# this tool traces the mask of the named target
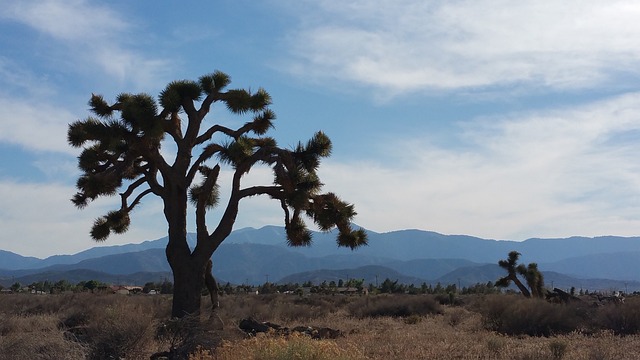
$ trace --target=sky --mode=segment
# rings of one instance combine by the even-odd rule
[[[165,237],[167,230],[160,200],[148,198],[133,212],[131,230],[97,245],[88,235],[94,219],[119,206],[117,197],[100,199],[81,211],[69,201],[76,190],[78,150],[66,144],[67,124],[89,116],[87,101],[94,92],[111,101],[122,92],[158,95],[170,80],[193,79],[219,69],[232,77],[230,88],[266,89],[272,96],[277,119],[271,134],[282,147],[292,147],[322,129],[333,141],[333,156],[324,160],[319,173],[327,191],[333,191],[356,206],[356,224],[379,233],[409,228],[503,240],[613,235],[640,236],[640,49],[640,2],[629,0],[592,1],[420,0],[303,0],[134,1],[41,0],[36,2],[6,1],[0,12],[0,249],[37,257],[73,253],[98,245],[134,243]],[[264,197],[242,201],[236,228],[284,224],[280,205]],[[214,107],[208,121],[236,127],[248,120]],[[257,168],[245,179],[247,184],[270,183],[268,168]],[[220,211],[209,213],[209,227],[214,228]],[[193,232],[193,217],[190,213],[189,230]]]

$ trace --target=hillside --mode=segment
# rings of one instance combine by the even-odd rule
[[[267,277],[273,281],[284,281],[291,276],[337,276],[330,271],[353,271],[369,266],[377,266],[394,272],[393,276],[423,281],[473,284],[479,282],[494,281],[503,273],[495,264],[514,249],[522,253],[522,262],[537,262],[541,270],[549,275],[549,281],[559,284],[570,283],[579,286],[619,287],[640,280],[640,272],[635,271],[640,260],[640,237],[615,237],[548,239],[530,239],[523,242],[489,240],[463,235],[446,235],[420,230],[404,230],[385,233],[368,232],[370,239],[368,246],[353,251],[335,246],[334,233],[313,233],[314,242],[311,247],[293,248],[287,247],[283,227],[267,226],[260,229],[246,228],[234,231],[213,256],[215,277],[234,283],[262,284]],[[117,280],[134,273],[171,273],[164,252],[167,239],[163,238],[135,244],[95,247],[73,255],[58,255],[43,259],[22,256],[6,251],[0,251],[0,284],[4,285],[16,278],[42,280],[80,272]]]

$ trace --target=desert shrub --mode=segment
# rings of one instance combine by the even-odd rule
[[[508,296],[493,296],[487,298],[484,305],[480,310],[484,325],[487,329],[510,335],[549,336],[555,334],[569,333],[578,329],[584,321],[580,316],[577,308],[569,305],[552,304],[540,299],[527,299],[522,297]]]
[[[506,342],[503,338],[497,337],[491,337],[487,339],[487,348],[492,355],[497,357],[498,354],[505,348]]]
[[[554,340],[549,343],[549,348],[551,352],[553,359],[561,359],[565,356],[567,349],[567,345],[565,342],[558,340]]]
[[[149,349],[154,346],[153,330],[155,326],[155,318],[166,314],[168,303],[162,300],[144,296],[130,296],[103,294],[67,294],[62,295],[45,295],[52,303],[60,303],[58,315],[57,329],[64,333],[66,339],[82,346],[89,351],[88,357],[92,359],[130,358],[140,357],[153,351]]]
[[[598,309],[595,319],[596,325],[603,329],[612,330],[615,334],[626,335],[636,334],[640,332],[640,299],[634,298],[629,298],[625,304],[609,304]]]
[[[197,316],[186,316],[179,319],[170,319],[160,324],[156,330],[156,340],[164,344],[167,351],[163,351],[164,358],[175,359],[184,359],[194,352],[203,353],[219,346],[222,340],[220,332],[212,330],[212,322],[202,319]]]
[[[377,296],[369,296],[360,298],[349,306],[349,310],[352,315],[360,318],[369,317],[391,316],[392,317],[408,317],[414,315],[418,315],[422,316],[432,314],[440,314],[443,312],[440,304],[435,301],[433,297],[429,296],[393,295],[381,295]]]
[[[410,325],[414,325],[419,323],[422,321],[422,317],[421,316],[416,314],[413,314],[409,316],[404,318],[404,323]]]
[[[450,326],[454,327],[458,325],[464,321],[468,316],[468,311],[467,311],[463,309],[456,308],[454,311],[450,311],[447,315],[447,321]]]
[[[335,342],[327,340],[314,340],[307,336],[294,333],[288,337],[276,337],[266,336],[248,339],[232,343],[227,342],[217,349],[214,355],[207,351],[201,351],[190,356],[189,360],[233,360],[238,359],[259,360],[353,360],[365,358],[361,351],[354,346],[338,346]]]
[[[340,307],[339,300],[332,302],[330,298],[345,298],[343,297],[318,297],[302,298],[294,295],[276,294],[270,294],[266,295],[232,295],[222,297],[219,312],[221,317],[235,319],[237,320],[250,317],[263,321],[282,322],[305,322],[322,317],[331,312],[336,310]]]
[[[324,309],[329,313],[333,313],[339,310],[348,306],[356,298],[349,296],[339,296],[331,295],[333,296],[323,295],[315,295],[313,296],[301,297],[297,297],[293,299],[294,304],[305,305],[315,309],[319,308]]]
[[[0,338],[0,358],[8,360],[37,359],[84,359],[86,356],[86,348],[80,344],[67,340],[64,335],[63,331],[59,330],[57,325],[58,321],[57,317],[50,315],[14,315],[6,317],[0,324],[3,329]]]
[[[450,292],[446,294],[438,294],[434,295],[434,299],[439,303],[442,305],[447,305],[460,306],[463,304],[460,298],[456,296],[453,292]]]

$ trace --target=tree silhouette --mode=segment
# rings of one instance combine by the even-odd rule
[[[518,265],[517,272],[524,277],[533,297],[543,298],[545,294],[544,285],[544,279],[542,273],[538,270],[537,263],[531,263],[526,266],[523,264]]]
[[[507,276],[498,279],[495,285],[501,287],[508,287],[512,281],[518,288],[525,297],[532,297],[530,292],[517,276],[518,271],[518,267],[517,263],[519,258],[521,254],[516,251],[512,251],[508,254],[508,258],[505,260],[499,260],[498,265],[507,271]]]
[[[282,209],[288,244],[292,246],[305,246],[311,244],[311,234],[302,218],[307,215],[322,231],[338,228],[337,245],[353,248],[366,244],[366,233],[363,229],[353,230],[350,224],[355,215],[354,206],[343,201],[334,193],[321,193],[322,184],[317,174],[321,158],[331,155],[331,142],[324,133],[318,132],[305,144],[300,143],[293,149],[279,148],[274,139],[264,135],[273,127],[274,113],[269,107],[272,98],[263,88],[253,92],[241,89],[224,90],[230,82],[229,76],[219,71],[200,77],[198,81],[182,80],[169,83],[159,96],[159,104],[148,94],[120,94],[110,106],[101,95],[92,95],[89,104],[94,116],[69,124],[68,141],[71,146],[83,149],[77,160],[82,173],[77,182],[78,191],[71,201],[80,209],[99,197],[120,195],[121,207],[95,220],[91,232],[92,239],[103,241],[112,233],[124,233],[129,227],[131,214],[145,196],[154,195],[162,199],[168,230],[166,255],[174,275],[173,317],[179,317],[199,312],[201,299],[200,292],[205,276],[212,276],[205,269],[213,253],[231,232],[237,216],[240,200],[264,194],[277,201]],[[221,170],[222,166],[231,169],[229,199],[215,228],[209,231],[206,223],[208,210],[219,204]],[[223,104],[231,113],[252,117],[244,125],[234,128],[204,121],[215,103]],[[273,172],[273,184],[260,186],[243,186],[243,177],[256,165],[267,165]],[[191,250],[187,242],[187,214],[189,201],[194,205],[197,238],[195,248]]]

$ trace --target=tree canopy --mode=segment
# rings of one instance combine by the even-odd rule
[[[353,248],[367,244],[366,231],[350,227],[356,213],[353,205],[341,200],[335,193],[321,193],[322,184],[317,173],[321,160],[331,154],[332,144],[327,135],[319,131],[306,142],[289,149],[279,147],[275,139],[266,135],[276,117],[269,107],[273,99],[262,87],[254,92],[242,89],[227,89],[231,77],[219,71],[200,77],[198,81],[182,80],[170,82],[155,101],[151,95],[122,93],[110,104],[100,95],[92,94],[89,104],[92,116],[70,124],[67,135],[70,146],[83,149],[77,160],[82,173],[76,183],[78,191],[71,200],[80,209],[100,197],[120,195],[120,206],[95,220],[91,232],[92,239],[103,241],[113,233],[120,234],[129,230],[132,213],[146,196],[154,195],[162,198],[168,229],[167,257],[174,273],[175,292],[178,298],[185,292],[188,299],[174,300],[174,307],[185,307],[187,312],[196,309],[194,290],[202,283],[202,274],[212,254],[232,230],[241,200],[252,196],[265,195],[278,202],[283,212],[288,245],[296,246],[311,245],[311,233],[304,220],[305,216],[324,232],[337,227],[337,245]],[[231,169],[229,197],[221,217],[213,230],[207,228],[207,210],[220,205],[220,178],[222,166]],[[208,121],[211,107],[219,103],[232,113],[250,119],[238,128]],[[270,166],[273,176],[271,185],[243,186],[242,178],[256,165]],[[197,243],[194,249],[189,248],[186,238],[188,203],[195,209]],[[176,302],[192,302],[189,306],[178,305]]]

